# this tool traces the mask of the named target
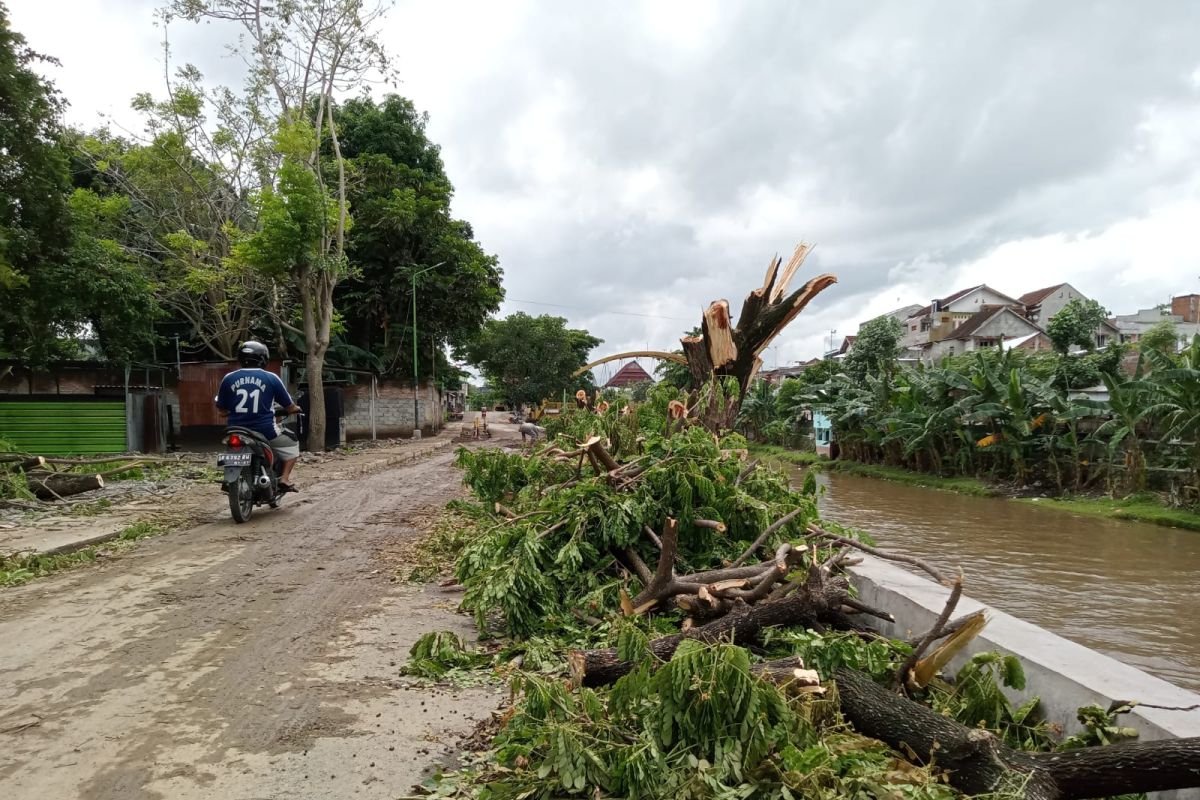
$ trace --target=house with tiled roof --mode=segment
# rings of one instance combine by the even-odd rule
[[[624,365],[604,386],[604,388],[623,388],[630,385],[649,381],[653,383],[653,379],[636,360]]]
[[[1043,330],[1027,318],[1022,307],[1010,305],[988,305],[981,308],[941,338],[929,342],[923,349],[923,360],[927,363],[935,363],[945,357],[996,347],[1042,350],[1050,348],[1050,340]]]
[[[1069,283],[1061,283],[1021,295],[1019,299],[1026,309],[1026,315],[1031,322],[1043,328],[1072,300],[1087,301],[1089,298]],[[1095,344],[1097,348],[1102,348],[1115,341],[1119,341],[1120,331],[1113,322],[1106,320],[1095,331]]]
[[[980,284],[957,291],[944,297],[933,300],[930,304],[919,308],[903,322],[905,330],[900,343],[902,347],[917,354],[920,360],[930,363],[933,344],[947,338],[961,325],[982,309],[986,307],[1012,306],[1023,311],[1024,307],[1019,300],[1002,293],[984,284]]]

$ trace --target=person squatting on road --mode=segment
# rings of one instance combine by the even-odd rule
[[[539,426],[531,422],[525,422],[520,425],[519,430],[524,443],[527,437],[531,437],[533,442],[536,443],[540,436],[544,436],[546,432],[545,428]]]
[[[299,453],[299,442],[281,427],[275,418],[274,405],[279,404],[290,414],[302,410],[294,402],[280,378],[265,369],[269,359],[268,347],[256,341],[246,341],[239,350],[238,360],[242,368],[229,373],[223,378],[214,401],[220,412],[228,415],[227,426],[248,428],[266,438],[275,454],[281,461],[280,487],[283,492],[297,491],[291,481],[291,474]]]

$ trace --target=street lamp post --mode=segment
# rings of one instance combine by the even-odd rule
[[[411,276],[412,309],[413,317],[413,389],[414,423],[413,439],[418,439],[421,435],[419,423],[418,398],[418,387],[419,383],[418,372],[417,316],[416,287],[416,277],[445,264],[443,261],[419,271],[414,272]]]

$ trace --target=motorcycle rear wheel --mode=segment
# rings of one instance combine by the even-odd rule
[[[253,491],[249,481],[243,472],[237,480],[229,485],[228,497],[231,515],[235,522],[241,524],[250,520],[253,510]]]

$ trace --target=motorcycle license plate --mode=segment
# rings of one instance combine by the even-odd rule
[[[248,452],[244,453],[225,453],[219,456],[218,455],[217,466],[248,466],[251,462],[252,454]]]

